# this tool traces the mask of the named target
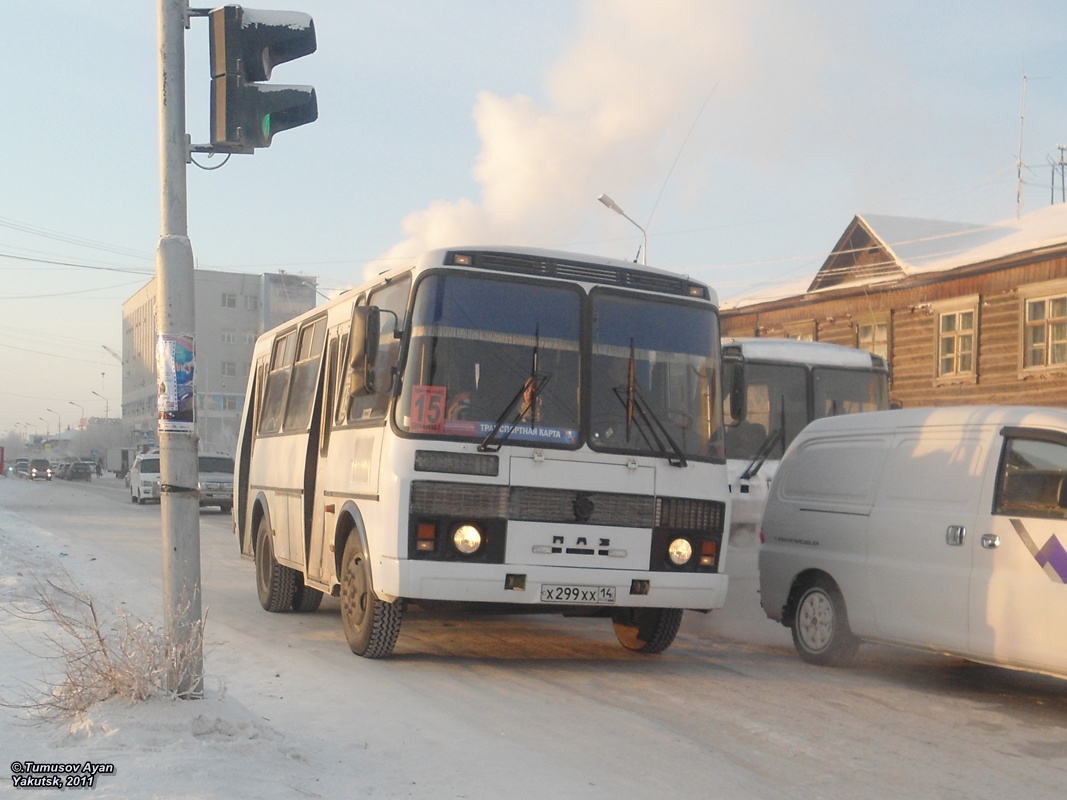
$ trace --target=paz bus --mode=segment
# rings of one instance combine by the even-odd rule
[[[883,357],[864,350],[835,344],[777,338],[740,338],[723,338],[724,397],[728,398],[729,414],[725,436],[731,504],[730,540],[736,544],[756,544],[770,485],[785,450],[801,430],[815,418],[889,409],[889,365]]]
[[[432,251],[265,333],[256,343],[237,446],[233,516],[240,552],[254,561],[260,604],[270,612],[314,611],[326,594],[339,598],[345,638],[354,654],[377,659],[393,652],[406,610],[458,603],[465,609],[596,616],[611,620],[621,645],[647,654],[666,650],[677,633],[683,609],[706,611],[723,607],[727,585],[724,563],[728,517],[717,299],[710,287],[682,276],[618,261],[543,250],[472,247]]]

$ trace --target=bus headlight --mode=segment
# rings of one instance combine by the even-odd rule
[[[482,545],[483,541],[483,537],[481,532],[476,526],[469,524],[460,524],[453,532],[452,538],[453,544],[458,551],[466,555],[470,555],[478,551]]]
[[[682,566],[688,563],[692,557],[693,553],[693,549],[691,544],[685,537],[672,540],[668,548],[668,556],[671,562],[677,566]]]

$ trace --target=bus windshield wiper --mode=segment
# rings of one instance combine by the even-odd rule
[[[615,387],[614,392],[626,408],[626,441],[630,441],[632,428],[636,425],[637,429],[648,448],[667,457],[669,465],[683,467],[687,466],[687,460],[682,449],[671,436],[667,429],[643,394],[636,380],[635,342],[631,337],[627,381],[626,387]]]
[[[754,458],[745,471],[739,477],[743,480],[748,480],[754,477],[759,471],[779,441],[783,436],[784,428],[778,428],[771,433],[764,441],[761,445]]]
[[[535,337],[530,374],[525,378],[518,391],[506,406],[496,420],[492,429],[477,447],[480,452],[496,452],[508,440],[516,425],[529,413],[533,424],[537,424],[537,400],[550,379],[552,374],[539,372],[539,322],[535,329]],[[497,435],[503,426],[504,421],[517,405],[519,409],[502,435],[497,440]],[[519,404],[525,398],[525,404]]]
[[[778,428],[772,431],[760,446],[753,460],[739,478],[743,480],[749,480],[758,473],[778,442],[784,439],[786,429],[785,408],[785,399],[783,395],[780,405],[781,409],[779,414],[780,424]]]

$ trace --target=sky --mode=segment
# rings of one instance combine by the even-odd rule
[[[1067,10],[1055,0],[945,2],[816,0],[802,4],[778,0],[579,0],[428,2],[293,0],[280,8],[311,14],[317,31],[317,53],[275,68],[271,83],[313,84],[318,94],[319,120],[276,136],[271,147],[228,159],[198,155],[188,171],[189,233],[199,268],[255,273],[280,270],[317,276],[323,293],[349,285],[431,247],[478,244],[527,245],[634,260],[647,233],[647,262],[711,283],[721,299],[814,275],[854,215],[868,213],[987,224],[1038,210],[1051,202],[1053,166],[1067,137]],[[157,7],[147,0],[116,0],[104,7],[67,0],[36,0],[4,8],[0,139],[0,431],[45,434],[121,408],[121,303],[152,277],[160,228]],[[193,18],[186,36],[187,129],[194,144],[208,141],[208,37],[206,20]],[[596,202],[602,192],[614,199],[636,225]]]

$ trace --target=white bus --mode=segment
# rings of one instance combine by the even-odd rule
[[[889,409],[889,366],[884,358],[864,350],[826,343],[776,338],[724,338],[722,347],[723,357],[724,397],[728,399],[729,411],[725,436],[731,504],[730,541],[736,544],[756,544],[770,484],[786,448],[808,423],[820,417]]]
[[[340,598],[343,627],[353,653],[379,658],[393,651],[406,607],[453,603],[479,608],[610,616],[621,644],[636,651],[661,652],[673,641],[684,609],[709,610],[723,606],[728,581],[723,569],[728,508],[720,383],[719,321],[715,295],[707,286],[677,275],[624,262],[541,250],[466,248],[434,251],[264,334],[256,345],[236,456],[234,522],[241,553],[255,560],[259,599],[267,611],[314,611],[325,593]]]

